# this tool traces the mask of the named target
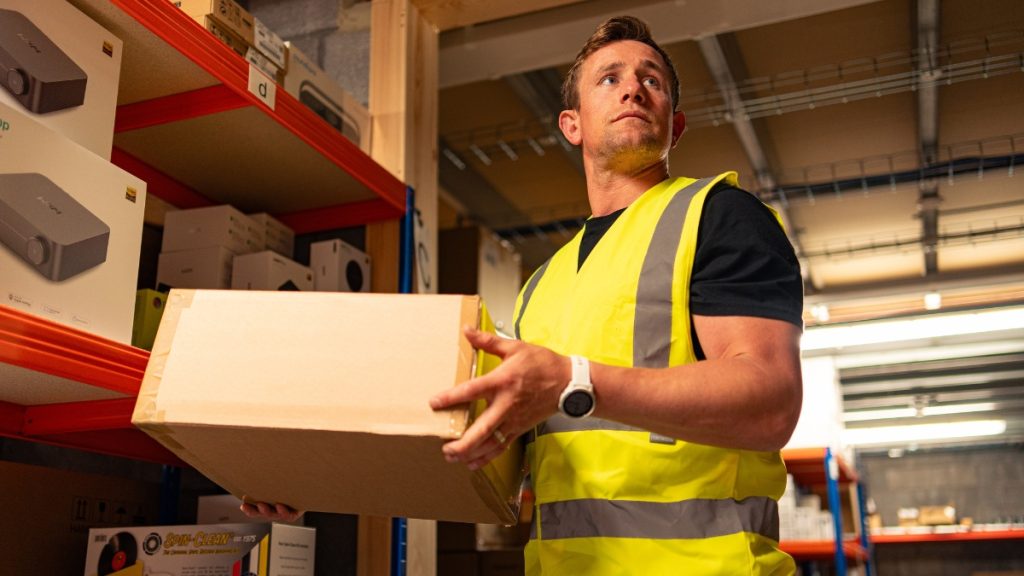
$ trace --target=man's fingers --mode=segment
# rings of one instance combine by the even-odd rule
[[[488,398],[490,389],[494,385],[496,377],[492,372],[479,377],[466,381],[434,396],[429,403],[432,409],[437,410],[460,404],[467,404],[479,398]]]
[[[505,411],[495,404],[487,408],[466,431],[460,439],[446,443],[443,448],[443,452],[447,460],[465,462],[475,455],[477,449],[486,442],[493,439],[496,441],[494,432],[505,415]],[[514,435],[511,431],[507,432],[501,431],[509,436]]]
[[[495,355],[503,359],[519,344],[517,341],[500,337],[495,334],[478,330],[469,326],[465,326],[463,330],[465,335],[473,347]]]

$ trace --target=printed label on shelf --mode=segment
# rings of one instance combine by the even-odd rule
[[[248,90],[255,95],[265,104],[274,111],[276,102],[276,85],[273,79],[272,79],[250,62],[249,71],[249,75]]]

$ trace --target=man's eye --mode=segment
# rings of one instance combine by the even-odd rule
[[[655,87],[661,86],[660,85],[660,83],[658,79],[651,77],[649,77],[644,79],[644,84],[648,86]]]
[[[601,79],[600,84],[605,85],[611,85],[616,83],[617,79],[613,76],[606,76]]]

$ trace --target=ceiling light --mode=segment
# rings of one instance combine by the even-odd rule
[[[926,316],[911,319],[865,322],[806,329],[801,340],[801,350],[806,351],[835,349],[863,345],[892,343],[922,339],[971,334],[986,333],[1024,328],[1024,307]]]
[[[934,416],[967,413],[990,411],[995,409],[995,404],[991,402],[932,406],[925,406],[919,409],[911,407],[873,410],[862,410],[845,412],[843,418],[845,422],[853,422],[877,420],[896,418],[911,418],[921,416]]]
[[[947,423],[846,429],[843,433],[843,439],[847,445],[856,446],[894,444],[932,440],[943,440],[997,435],[1006,432],[1006,420],[977,420],[970,421]]]
[[[940,308],[942,303],[942,298],[940,293],[932,291],[925,294],[924,297],[924,306],[926,310],[936,310]]]

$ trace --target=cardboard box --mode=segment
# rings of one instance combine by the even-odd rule
[[[315,278],[315,289],[318,291],[371,292],[371,261],[369,255],[338,239],[312,243],[310,249],[310,260]]]
[[[274,290],[311,291],[314,287],[313,273],[310,268],[297,263],[273,251],[263,251],[258,253],[236,256],[234,260],[231,283],[231,289],[254,290]]]
[[[122,41],[107,30],[64,0],[5,0],[0,8],[0,76],[4,89],[0,89],[0,103],[10,106],[82,145],[106,160],[110,160],[122,54]]]
[[[0,103],[0,278],[0,299],[4,304],[126,344],[131,340],[146,193],[145,183],[9,105]]]
[[[166,293],[148,289],[143,289],[136,292],[136,301],[132,337],[132,346],[147,350],[151,350],[166,302]]]
[[[255,23],[252,15],[233,0],[172,0],[171,2],[200,24],[206,25],[206,18],[214,20],[235,36],[244,42],[246,46],[253,44],[255,31]]]
[[[362,151],[370,154],[371,136],[370,114],[362,104],[347,92],[332,78],[292,43],[287,43],[288,62],[283,89],[308,107],[351,141],[357,144]]]
[[[271,30],[258,19],[254,18],[254,38],[252,44],[255,48],[280,69],[286,72],[288,63],[287,58],[287,48],[283,39]]]
[[[242,56],[247,56],[250,46],[241,38],[234,33],[227,27],[209,16],[204,16],[196,20],[207,29],[211,34],[238,54]]]
[[[0,461],[0,491],[5,520],[0,521],[0,555],[3,559],[2,573],[6,575],[51,575],[80,573],[85,561],[88,531],[95,527],[108,527],[155,523],[158,519],[160,499],[160,484],[104,475],[78,473],[54,468]]]
[[[212,247],[166,253],[160,253],[158,262],[157,283],[159,290],[174,288],[213,289],[229,289],[231,285],[232,270],[235,253],[221,246]]]
[[[276,252],[289,258],[294,258],[294,243],[295,235],[293,230],[273,217],[266,213],[260,213],[248,215],[258,224],[264,228],[265,248]]]
[[[206,207],[182,210],[168,211],[165,216],[162,244],[162,252],[168,252],[222,246],[237,254],[245,254],[263,250],[265,241],[261,227],[240,211],[228,205]]]
[[[486,467],[472,472],[463,464],[446,464],[440,448],[447,441],[460,437],[482,407],[481,403],[446,411],[431,411],[427,400],[436,393],[492,369],[499,360],[472,350],[459,327],[468,324],[494,330],[478,297],[447,295],[416,295],[303,292],[172,291],[131,421],[233,495],[259,501],[282,502],[303,510],[507,524],[517,521],[522,479],[522,448],[517,442]]]
[[[261,575],[270,576],[314,576],[315,529],[278,524],[243,523],[182,526],[149,526],[90,530],[84,576],[141,576],[145,575],[184,576],[202,575],[213,576]]]
[[[956,523],[956,509],[951,505],[940,505],[936,506],[920,506],[917,521],[919,525],[947,525]]]

